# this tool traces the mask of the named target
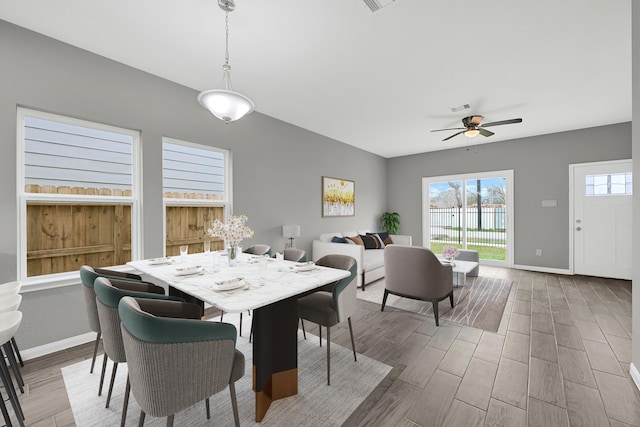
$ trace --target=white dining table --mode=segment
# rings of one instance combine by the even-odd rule
[[[214,266],[213,253],[207,254],[201,253],[188,255],[184,261],[180,256],[149,260],[130,261],[128,265],[170,286],[228,313],[236,313],[259,308],[290,297],[298,295],[349,276],[348,271],[319,266],[307,271],[297,270],[304,264],[287,261],[278,261],[274,258],[267,258],[266,265],[261,274],[259,263],[260,256],[241,253],[235,267],[229,267],[226,252],[218,253],[219,264]],[[239,278],[244,286],[229,290],[219,290],[220,285]],[[196,273],[181,275],[178,270],[194,266]]]
[[[230,267],[225,251],[216,253],[203,253],[157,259],[132,261],[128,265],[167,286],[170,295],[182,296],[188,301],[199,303],[204,311],[204,303],[209,304],[225,312],[242,312],[253,309],[253,385],[255,393],[256,422],[262,421],[272,401],[297,394],[298,390],[297,355],[297,329],[298,325],[297,298],[322,286],[350,276],[349,271],[317,266],[307,271],[300,271],[304,265],[288,261],[278,261],[272,258],[262,258],[263,266],[260,265],[260,256],[240,254],[236,266]],[[219,288],[235,282],[242,285],[234,289],[223,290]]]

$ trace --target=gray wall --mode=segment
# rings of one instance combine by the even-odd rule
[[[631,158],[631,123],[613,125],[474,146],[467,149],[463,148],[388,159],[388,210],[398,210],[401,216],[401,233],[414,235],[414,244],[422,244],[422,216],[421,204],[422,178],[426,177],[514,169],[514,183],[515,218],[514,227],[514,256],[516,265],[534,266],[564,269],[569,268],[569,164],[617,159]],[[554,199],[558,201],[557,208],[541,208],[542,199]],[[535,256],[535,248],[543,249],[543,257]]]
[[[3,65],[0,69],[0,142],[3,154],[0,158],[0,219],[8,231],[0,241],[0,282],[16,279],[17,238],[13,224],[17,224],[16,187],[16,107],[21,106],[142,131],[143,154],[143,255],[148,258],[162,255],[164,242],[162,233],[161,140],[163,136],[230,149],[233,157],[234,212],[247,214],[256,237],[242,243],[264,242],[280,250],[284,244],[280,229],[283,224],[301,224],[302,237],[296,240],[296,246],[310,251],[312,238],[324,232],[352,229],[377,228],[378,219],[386,206],[386,176],[385,159],[255,112],[239,122],[226,125],[198,105],[195,91],[15,26],[0,20],[0,57]],[[89,332],[80,286],[25,293],[22,308],[25,317],[18,336],[22,348],[30,348]],[[323,175],[350,179],[356,181],[356,216],[344,218],[321,218],[321,179]]]
[[[633,156],[635,160],[633,166],[634,193],[633,198],[633,242],[633,267],[632,277],[633,281],[632,302],[632,365],[636,370],[640,370],[640,293],[637,285],[640,281],[640,190],[640,160],[640,113],[640,3],[632,2],[632,84],[633,114],[632,121],[633,125],[632,136]],[[635,383],[640,389],[640,383]],[[640,377],[635,380],[640,381]]]

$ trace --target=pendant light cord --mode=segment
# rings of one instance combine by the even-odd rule
[[[229,64],[229,13],[227,10],[225,18],[225,63],[223,66],[223,78],[226,91],[227,90],[232,90],[231,80],[230,75],[231,68]]]

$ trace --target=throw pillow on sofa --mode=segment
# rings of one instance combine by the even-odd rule
[[[359,245],[363,246],[365,244],[359,235],[356,236],[352,236],[352,237],[347,236],[346,239],[347,239],[347,243]]]
[[[364,244],[365,249],[380,249],[381,247],[379,239],[375,237],[372,235],[360,235],[360,237]]]
[[[377,233],[380,237],[385,245],[393,244],[393,242],[388,232],[380,232],[378,233]]]
[[[379,249],[384,249],[385,245],[382,238],[380,237],[378,233],[365,233],[369,236],[373,237],[378,241]]]
[[[343,237],[334,236],[331,240],[332,243],[341,243],[345,244],[348,243],[346,239]]]

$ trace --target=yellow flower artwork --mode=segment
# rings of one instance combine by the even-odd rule
[[[355,182],[347,180],[327,177],[322,177],[322,217],[345,216],[355,216]]]

